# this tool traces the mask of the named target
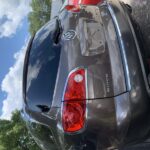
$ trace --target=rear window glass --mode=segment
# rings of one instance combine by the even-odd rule
[[[27,81],[26,88],[26,101],[28,105],[32,110],[37,111],[47,112],[49,109],[51,105],[53,97],[53,93],[54,91],[58,68],[60,55],[60,47],[58,46],[54,46],[53,42],[52,41],[52,34],[54,30],[55,26],[55,21],[53,21],[48,23],[36,34],[34,39],[33,40],[30,52],[28,61],[27,76],[26,83]]]

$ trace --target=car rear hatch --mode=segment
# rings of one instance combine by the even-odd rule
[[[44,27],[38,32],[34,38],[30,52],[29,62],[27,70],[26,101],[35,110],[49,111],[51,104],[55,107],[60,107],[63,94],[68,77],[71,71],[77,68],[85,68],[87,71],[87,99],[97,99],[113,97],[123,94],[127,91],[123,65],[119,46],[118,41],[112,19],[108,10],[105,5],[89,5],[87,6],[83,5],[80,10],[81,11],[75,13],[67,10],[60,12],[59,19],[61,23],[62,33],[60,44],[56,45],[53,40],[55,36],[51,34],[55,31],[56,25],[56,21],[52,21]]]
[[[63,11],[60,15],[61,25],[63,30],[62,41],[62,53],[60,61],[64,64],[60,66],[60,74],[63,74],[63,77],[59,77],[58,81],[58,86],[65,84],[62,80],[66,83],[69,73],[76,68],[81,67],[87,69],[87,81],[88,99],[104,98],[113,97],[123,94],[127,91],[123,65],[119,46],[117,37],[112,19],[108,10],[104,4],[103,6],[99,5],[95,6],[89,5],[88,6],[82,5],[79,12]]]

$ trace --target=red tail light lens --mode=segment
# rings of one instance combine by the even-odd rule
[[[84,127],[85,120],[86,106],[86,72],[84,69],[80,69],[70,74],[70,75],[68,79],[67,85],[65,90],[63,106],[62,115],[62,120],[63,128],[65,132],[74,132],[78,131]]]
[[[68,5],[78,5],[80,0],[68,0]]]
[[[104,0],[81,0],[81,4],[84,5],[97,5],[97,4],[102,2]]]
[[[79,12],[80,11],[79,0],[68,0],[67,3],[66,7],[65,5],[66,10],[74,12]]]
[[[66,10],[74,12],[79,12],[80,10],[80,6],[79,5],[73,6],[75,5],[69,5],[65,6]]]
[[[99,3],[103,2],[103,0],[68,0],[67,5],[65,7],[68,11],[77,12],[81,11],[80,10],[80,5],[97,5]]]
[[[81,102],[77,101],[79,102],[64,102],[63,107],[63,128],[65,132],[74,132],[78,131],[84,127],[85,117],[86,104],[85,101]]]
[[[71,73],[68,79],[68,84],[67,82],[66,90],[64,96],[64,101],[69,100],[85,100],[86,98],[86,92],[85,77],[85,71],[84,69],[80,69],[76,71],[72,73]]]

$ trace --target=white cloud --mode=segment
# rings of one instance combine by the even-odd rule
[[[28,91],[31,85],[31,82],[35,79],[36,79],[38,75],[41,68],[41,65],[39,60],[37,60],[35,64],[36,65],[30,66],[32,65],[29,65],[28,70],[28,72],[31,72],[28,74],[27,83],[28,83],[27,86],[27,91]]]
[[[0,0],[0,38],[5,37],[9,37],[15,34],[17,29],[21,26],[22,21],[24,18],[31,10],[29,3],[30,3],[30,0]]]
[[[2,82],[1,88],[4,93],[5,91],[7,95],[6,99],[3,100],[2,115],[0,117],[2,119],[8,119],[8,121],[11,117],[11,113],[16,109],[21,109],[22,107],[22,78],[23,68],[24,58],[28,41],[24,42],[26,43],[21,50],[14,55],[15,61],[16,61],[14,65],[10,68],[8,73],[5,77]]]

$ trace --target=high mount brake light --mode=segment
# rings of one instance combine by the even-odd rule
[[[68,0],[67,3],[68,4],[64,7],[69,11],[75,12],[79,12],[80,10],[80,5],[97,5],[99,3],[103,2],[103,0]]]
[[[86,73],[85,69],[79,69],[71,73],[68,79],[66,89],[65,89],[63,106],[62,115],[62,122],[63,128],[65,132],[75,132],[81,130],[84,126],[85,121],[86,105]]]
[[[104,0],[81,0],[81,3],[83,5],[97,5],[97,4],[102,2]],[[80,0],[79,0],[79,1],[80,1]]]
[[[78,5],[67,5],[65,6],[66,10],[74,12],[79,12],[80,10],[80,6]]]

